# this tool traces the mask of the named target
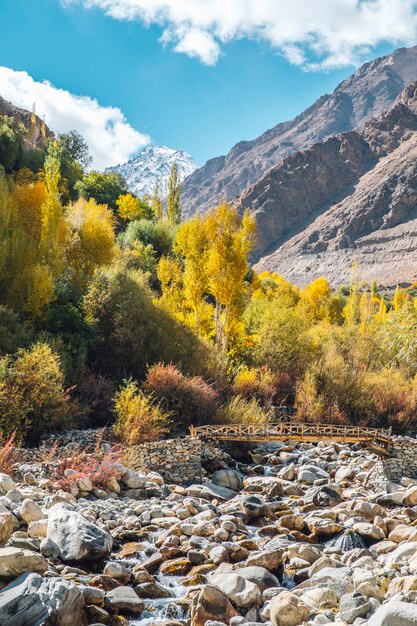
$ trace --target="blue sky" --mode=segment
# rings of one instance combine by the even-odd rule
[[[299,113],[321,95],[330,91],[354,70],[355,63],[392,51],[399,44],[370,35],[370,46],[353,48],[342,60],[340,50],[322,50],[317,55],[306,42],[278,45],[270,35],[261,37],[255,32],[234,30],[230,35],[219,34],[220,25],[204,25],[203,30],[215,43],[191,39],[191,49],[180,18],[173,16],[166,20],[157,14],[146,20],[139,16],[130,17],[107,15],[103,7],[107,0],[67,0],[65,5],[58,0],[0,0],[0,65],[14,72],[0,74],[0,94],[24,104],[33,96],[37,103],[37,112],[45,115],[46,122],[59,130],[73,124],[76,113],[59,92],[55,100],[53,91],[44,97],[54,100],[54,109],[40,97],[27,77],[15,72],[26,72],[35,82],[49,81],[55,88],[97,100],[100,106],[96,116],[101,125],[94,133],[94,115],[89,115],[83,127],[92,126],[86,133],[91,144],[103,138],[98,166],[121,161],[151,140],[154,144],[186,149],[200,165],[212,157],[225,153],[239,140],[253,138],[272,126]],[[105,139],[103,127],[109,123],[114,125],[112,137]],[[413,43],[414,30],[404,36],[405,43]],[[307,68],[318,59],[321,65],[320,70]],[[192,15],[187,21],[187,27],[195,30]],[[126,11],[133,4],[141,0],[126,0]],[[118,113],[106,112],[105,107],[120,109]],[[168,42],[162,45],[160,38],[163,33]],[[345,55],[345,35],[340,47]],[[131,126],[139,133],[132,135]]]

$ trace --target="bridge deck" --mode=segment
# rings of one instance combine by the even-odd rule
[[[370,449],[381,454],[389,454],[392,445],[391,438],[391,429],[387,430],[363,427],[322,424],[312,424],[293,422],[273,422],[262,425],[245,425],[239,424],[215,425],[195,427],[191,426],[190,431],[191,437],[230,441],[269,442],[280,441],[303,441],[308,442],[331,441],[343,443],[351,443],[364,442]]]

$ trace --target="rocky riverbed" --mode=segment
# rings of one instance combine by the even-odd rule
[[[400,484],[387,483],[378,457],[366,450],[333,443],[264,446],[255,450],[249,463],[242,463],[215,449],[205,449],[203,455],[206,477],[203,483],[189,486],[172,485],[155,472],[144,474],[118,464],[119,478],[110,480],[106,490],[94,489],[88,478],[68,473],[68,491],[58,491],[42,462],[20,464],[14,476],[0,474],[0,624],[5,626],[150,625],[181,626],[265,625],[280,626],[358,625],[379,626],[417,626],[417,481],[402,479]]]

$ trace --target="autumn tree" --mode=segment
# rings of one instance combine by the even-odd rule
[[[151,207],[156,220],[162,220],[164,216],[164,204],[160,192],[160,185],[158,181],[157,181],[154,186],[151,198]]]
[[[202,307],[204,306],[204,298],[208,290],[208,245],[209,241],[204,218],[200,216],[199,216],[185,222],[178,230],[175,242],[175,249],[184,257],[184,270],[182,278],[184,287],[184,295],[193,312],[196,332],[200,334],[200,320]]]
[[[167,211],[169,221],[173,224],[179,224],[181,221],[181,194],[182,188],[179,177],[179,171],[177,162],[175,160],[172,165],[168,182]]]
[[[93,198],[89,200],[79,199],[76,203],[70,206],[67,212],[66,219],[70,227],[71,231],[67,247],[67,257],[71,282],[79,292],[83,291],[92,277],[96,268],[105,265],[110,265],[116,253],[114,225],[114,217],[110,209],[105,205],[98,205]]]
[[[153,218],[153,212],[151,207],[145,199],[141,199],[129,193],[120,195],[116,202],[118,208],[117,211],[119,217],[125,221],[129,221],[143,219],[147,219],[149,220]]]
[[[318,320],[326,318],[329,312],[329,305],[331,297],[331,288],[328,282],[324,277],[320,277],[300,290],[300,307],[312,320]]]

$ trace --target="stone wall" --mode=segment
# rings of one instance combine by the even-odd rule
[[[202,478],[202,466],[201,462],[202,446],[201,440],[188,438],[172,439],[146,443],[136,446],[130,446],[127,459],[129,467],[138,471],[142,470],[147,471],[155,471],[161,474],[167,482],[172,483],[179,484],[187,482],[201,482]]]
[[[402,477],[417,478],[417,439],[409,437],[397,436],[392,437],[393,446],[390,457],[382,458],[385,474],[389,480],[395,482],[399,481]]]

